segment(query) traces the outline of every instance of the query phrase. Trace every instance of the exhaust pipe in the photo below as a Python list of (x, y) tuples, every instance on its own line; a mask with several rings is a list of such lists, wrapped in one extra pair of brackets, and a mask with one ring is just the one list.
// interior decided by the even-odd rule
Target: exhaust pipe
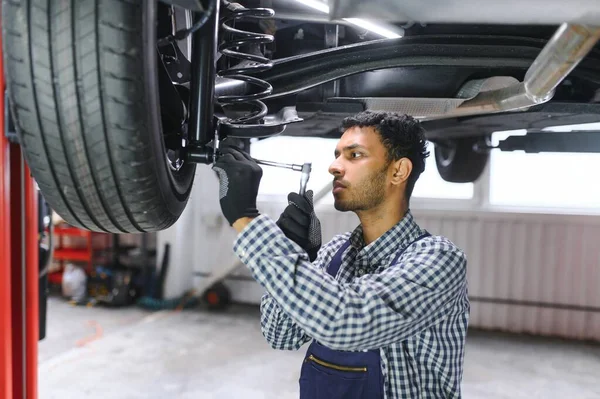
[(519, 110), (524, 110), (532, 106), (547, 102), (553, 97), (555, 89), (586, 56), (600, 38), (600, 28), (588, 26), (563, 23), (543, 49), (527, 71), (523, 82), (504, 88), (480, 93), (474, 97), (461, 103), (458, 107), (444, 115), (437, 115), (425, 116), (423, 120), (429, 120)]

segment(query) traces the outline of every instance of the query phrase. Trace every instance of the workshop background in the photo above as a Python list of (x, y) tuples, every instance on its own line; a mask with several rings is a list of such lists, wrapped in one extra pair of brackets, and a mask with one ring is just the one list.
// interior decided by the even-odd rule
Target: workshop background
[[(221, 214), (218, 201), (218, 178), (208, 166), (199, 166), (192, 196), (183, 216), (171, 229), (154, 234), (117, 236), (79, 231), (54, 220), (54, 259), (48, 273), (50, 295), (46, 317), (46, 335), (39, 345), (39, 398), (67, 398), (84, 394), (90, 398), (297, 398), (300, 364), (306, 348), (293, 352), (273, 351), (261, 336), (258, 305), (263, 292), (231, 250), (235, 233)], [(411, 207), (418, 223), (433, 234), (446, 235), (467, 253), (471, 315), (466, 351), (463, 398), (600, 398), (600, 222), (600, 189), (592, 172), (600, 167), (600, 154), (492, 152), (487, 169), (476, 183), (454, 184), (441, 180), (432, 154), (414, 192)], [(359, 222), (354, 214), (337, 212), (332, 206), (331, 179), (327, 172), (337, 140), (296, 137), (275, 137), (250, 143), (252, 157), (290, 163), (313, 162), (313, 171), (308, 186), (321, 198), (316, 207), (326, 241), (336, 234), (354, 229)], [(265, 166), (259, 196), (259, 210), (276, 219), (286, 205), (287, 193), (298, 190), (300, 173)], [(508, 133), (495, 133), (493, 142), (506, 137)], [(583, 128), (575, 125), (561, 130)]]

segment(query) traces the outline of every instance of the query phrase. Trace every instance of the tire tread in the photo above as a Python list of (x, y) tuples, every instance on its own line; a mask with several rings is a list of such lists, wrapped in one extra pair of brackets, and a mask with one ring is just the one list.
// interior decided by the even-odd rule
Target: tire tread
[(22, 1), (4, 0), (2, 9), (5, 65), (11, 109), (27, 162), (47, 201), (67, 222), (85, 229), (115, 233), (155, 231), (169, 227), (177, 220), (187, 201), (189, 191), (174, 205), (172, 197), (165, 198), (165, 182), (158, 179), (159, 167), (167, 167), (165, 158), (151, 141), (150, 134), (157, 129), (147, 116), (150, 106), (147, 100), (149, 87), (144, 80), (143, 0), (26, 0)]

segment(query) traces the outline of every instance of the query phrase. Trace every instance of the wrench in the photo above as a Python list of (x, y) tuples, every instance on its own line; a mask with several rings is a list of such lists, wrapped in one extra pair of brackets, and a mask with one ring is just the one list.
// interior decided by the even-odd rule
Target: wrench
[(255, 159), (253, 158), (256, 163), (261, 165), (277, 167), (289, 169), (301, 172), (301, 176), (299, 194), (303, 196), (305, 195), (307, 184), (309, 180), (312, 169), (312, 163), (305, 163), (301, 165), (297, 164), (289, 164), (277, 162), (267, 161)]

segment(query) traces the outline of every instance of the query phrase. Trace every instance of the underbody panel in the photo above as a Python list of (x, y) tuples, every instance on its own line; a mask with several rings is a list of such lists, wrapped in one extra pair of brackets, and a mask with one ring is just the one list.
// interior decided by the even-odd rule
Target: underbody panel
[[(394, 98), (413, 98), (420, 101), (452, 100), (459, 98), (459, 93), (466, 83), (495, 76), (507, 76), (523, 82), (527, 71), (549, 41), (540, 38), (488, 35), (441, 35), (408, 36), (402, 39), (366, 43), (321, 51), (315, 54), (275, 60), (273, 69), (257, 75), (274, 85), (274, 93), (266, 102), (273, 111), (282, 106), (296, 104), (303, 123), (289, 125), (283, 134), (334, 137), (339, 137), (338, 125), (343, 117), (365, 109), (377, 99), (393, 104)], [(522, 129), (538, 129), (554, 126), (598, 122), (600, 118), (600, 107), (597, 96), (600, 85), (600, 52), (595, 48), (558, 86), (551, 101), (525, 110), (423, 122), (430, 139), (486, 135), (496, 131)]]
[[(431, 140), (471, 136), (485, 136), (494, 132), (523, 129), (530, 129), (535, 130), (549, 127), (600, 122), (600, 104), (582, 104), (551, 102), (530, 108), (527, 112), (510, 112), (499, 114), (493, 114), (464, 118), (456, 118), (423, 122), (427, 138)], [(288, 125), (283, 134), (293, 136), (312, 136), (338, 138), (342, 135), (339, 128), (342, 118), (349, 116), (364, 109), (360, 103), (346, 103), (316, 105), (314, 104), (298, 104), (299, 117), (304, 119), (303, 123)], [(312, 111), (311, 109), (321, 108), (325, 111)]]

